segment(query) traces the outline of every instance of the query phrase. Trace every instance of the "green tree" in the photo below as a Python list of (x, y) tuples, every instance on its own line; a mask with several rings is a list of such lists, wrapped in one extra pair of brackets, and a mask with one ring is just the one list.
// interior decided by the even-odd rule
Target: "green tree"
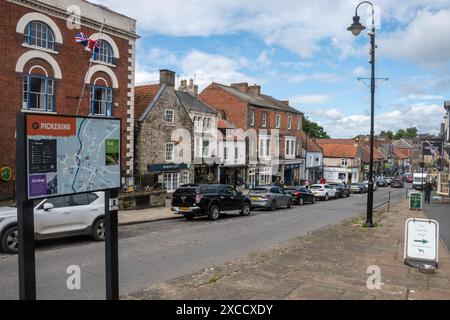
[(322, 127), (305, 116), (304, 118), (303, 116), (303, 129), (309, 136), (313, 138), (324, 139), (329, 139), (330, 137), (324, 129), (323, 127)]
[(407, 128), (405, 132), (405, 138), (416, 138), (418, 133), (418, 131), (416, 127), (411, 127), (413, 128)]
[(388, 130), (389, 131), (381, 131), (379, 135), (382, 138), (384, 138), (388, 140), (393, 140), (394, 138), (394, 133), (392, 131)]
[(406, 137), (406, 131), (404, 129), (400, 129), (396, 132), (395, 137), (395, 139), (402, 139)]

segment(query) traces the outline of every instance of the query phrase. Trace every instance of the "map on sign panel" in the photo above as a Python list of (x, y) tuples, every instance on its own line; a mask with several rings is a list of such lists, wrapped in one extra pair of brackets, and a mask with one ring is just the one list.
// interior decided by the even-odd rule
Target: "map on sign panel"
[(112, 189), (120, 187), (120, 121), (115, 119), (76, 118), (72, 117), (37, 116), (29, 116), (27, 120), (28, 156), (28, 198), (37, 198), (45, 196), (64, 195), (89, 191)]

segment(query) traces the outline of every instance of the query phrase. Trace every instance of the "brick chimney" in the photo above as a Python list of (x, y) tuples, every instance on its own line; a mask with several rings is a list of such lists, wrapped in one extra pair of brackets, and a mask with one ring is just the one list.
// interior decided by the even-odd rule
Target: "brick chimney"
[(249, 89), (248, 83), (244, 82), (242, 83), (235, 83), (231, 84), (231, 87), (235, 88), (244, 93), (248, 93), (248, 89)]
[(249, 85), (248, 90), (251, 94), (252, 93), (256, 95), (260, 95), (261, 93), (261, 86), (254, 84), (256, 85), (250, 86)]
[(168, 86), (175, 86), (175, 72), (170, 70), (165, 69), (161, 69), (163, 70), (160, 70), (160, 84), (165, 84)]
[(281, 102), (287, 105), (289, 105), (289, 100), (282, 100)]

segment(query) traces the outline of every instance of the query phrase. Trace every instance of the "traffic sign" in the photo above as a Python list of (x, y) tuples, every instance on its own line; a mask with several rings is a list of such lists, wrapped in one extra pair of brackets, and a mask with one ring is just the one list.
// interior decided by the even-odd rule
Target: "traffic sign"
[(418, 192), (411, 192), (409, 198), (409, 209), (412, 210), (416, 210), (421, 211), (423, 207), (423, 200), (422, 193)]
[(428, 264), (438, 267), (438, 256), (439, 226), (438, 221), (426, 219), (418, 219), (412, 218), (407, 220), (405, 227), (405, 243), (404, 260), (405, 264), (416, 268), (419, 264)]

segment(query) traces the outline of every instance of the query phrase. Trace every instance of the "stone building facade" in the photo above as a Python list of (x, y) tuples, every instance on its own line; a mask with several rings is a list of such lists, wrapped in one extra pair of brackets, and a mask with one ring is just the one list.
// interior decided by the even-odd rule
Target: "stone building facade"
[(194, 143), (193, 145), (194, 129), (193, 122), (178, 96), (175, 89), (175, 73), (168, 70), (160, 70), (160, 84), (137, 87), (135, 99), (136, 110), (135, 115), (135, 171), (136, 183), (144, 188), (159, 189), (163, 187), (170, 192), (175, 190), (180, 184), (193, 183), (195, 170), (193, 165)]
[[(101, 6), (80, 0), (3, 0), (0, 3), (0, 33), (2, 37), (0, 44), (0, 85), (3, 89), (0, 94), (0, 146), (9, 152), (0, 152), (0, 167), (12, 168), (12, 177), (15, 177), (15, 121), (17, 112), (24, 112), (44, 114), (76, 115), (83, 85), (85, 89), (78, 115), (85, 116), (114, 116), (122, 119), (122, 148), (123, 178), (133, 176), (133, 136), (135, 44), (138, 37), (136, 33), (136, 21)], [(93, 56), (81, 45), (75, 42), (75, 35), (81, 31), (93, 40), (101, 39), (102, 43), (99, 54)], [(14, 179), (7, 181), (0, 180), (0, 199), (11, 198), (14, 193)], [(70, 17), (75, 17), (76, 24), (67, 23)]]

